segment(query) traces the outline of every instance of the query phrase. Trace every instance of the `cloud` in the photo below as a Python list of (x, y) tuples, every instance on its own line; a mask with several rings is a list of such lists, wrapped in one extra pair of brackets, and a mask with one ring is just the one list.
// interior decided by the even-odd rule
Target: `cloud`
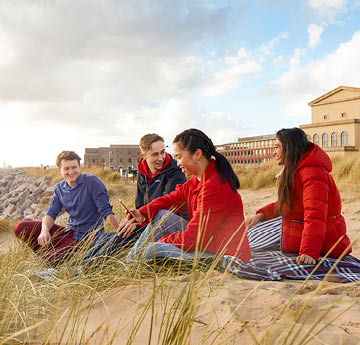
[(312, 48), (314, 48), (320, 41), (320, 39), (324, 29), (323, 26), (312, 23), (308, 26), (307, 30), (309, 37), (309, 41), (308, 45)]
[(325, 55), (322, 59), (306, 64), (301, 64), (299, 60), (290, 66), (289, 70), (284, 73), (280, 78), (269, 83), (263, 88), (263, 94), (272, 95), (285, 105), (286, 108), (285, 113), (290, 116), (306, 116), (310, 111), (307, 103), (325, 93), (341, 85), (359, 87), (360, 73), (358, 66), (358, 57), (360, 53), (360, 32), (358, 30), (348, 42), (343, 43), (332, 53)]
[(248, 54), (244, 48), (240, 48), (236, 54), (231, 55), (224, 57), (220, 63), (220, 65), (224, 67), (214, 73), (214, 76), (210, 78), (205, 84), (203, 94), (205, 96), (213, 96), (225, 93), (239, 86), (246, 76), (247, 76), (260, 71), (261, 67), (260, 63), (251, 58), (248, 58)]
[(316, 13), (325, 23), (329, 22), (332, 23), (337, 22), (337, 18), (338, 14), (346, 12), (349, 8), (347, 6), (347, 0), (308, 0), (307, 3), (310, 9)]

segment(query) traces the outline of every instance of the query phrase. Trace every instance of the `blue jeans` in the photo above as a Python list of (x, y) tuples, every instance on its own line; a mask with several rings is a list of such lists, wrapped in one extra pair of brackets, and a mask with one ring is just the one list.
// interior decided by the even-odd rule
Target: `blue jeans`
[(88, 266), (93, 264), (98, 261), (99, 263), (103, 259), (118, 252), (123, 248), (133, 245), (136, 240), (140, 236), (141, 232), (146, 228), (144, 227), (137, 227), (131, 235), (127, 238), (123, 238), (123, 236), (118, 236), (118, 232), (103, 232), (95, 236), (94, 240), (90, 248), (83, 254), (82, 259), (82, 263)]
[[(194, 259), (195, 255), (199, 258), (214, 257), (215, 254), (205, 252), (197, 251), (197, 253), (193, 252), (187, 252), (171, 244), (161, 242), (157, 242), (163, 235), (184, 231), (188, 222), (181, 217), (166, 210), (160, 210), (155, 216), (153, 222), (147, 226), (129, 253), (126, 259), (128, 261), (139, 259), (146, 261), (155, 258), (172, 258), (186, 260)], [(160, 219), (165, 216), (163, 220)]]

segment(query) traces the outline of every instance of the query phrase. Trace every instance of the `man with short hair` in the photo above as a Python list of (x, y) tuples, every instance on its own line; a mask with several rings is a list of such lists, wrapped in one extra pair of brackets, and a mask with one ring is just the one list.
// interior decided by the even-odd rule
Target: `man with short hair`
[[(143, 136), (140, 140), (141, 158), (138, 167), (138, 171), (137, 190), (135, 204), (137, 209), (156, 198), (167, 194), (175, 190), (176, 184), (182, 184), (186, 181), (186, 177), (178, 166), (175, 160), (169, 154), (165, 152), (165, 148), (164, 139), (157, 134), (151, 133)], [(140, 235), (144, 228), (129, 221), (125, 218), (121, 223), (120, 227), (127, 230), (122, 235), (110, 242), (105, 243), (101, 246), (96, 247), (87, 252), (84, 256), (84, 260), (91, 263), (98, 257), (120, 249), (124, 246), (134, 242)], [(186, 218), (186, 211), (180, 214)], [(129, 235), (127, 232), (129, 229)]]
[[(42, 247), (45, 248), (44, 259), (51, 264), (56, 265), (68, 258), (78, 249), (80, 243), (86, 240), (93, 231), (96, 231), (95, 242), (108, 235), (104, 233), (104, 227), (103, 218), (107, 221), (115, 233), (118, 229), (119, 224), (113, 213), (105, 186), (96, 176), (88, 174), (81, 174), (80, 169), (80, 162), (81, 158), (73, 151), (63, 151), (57, 156), (56, 163), (59, 173), (63, 176), (64, 180), (60, 181), (57, 185), (49, 206), (42, 221), (21, 221), (14, 227), (15, 235), (23, 240), (37, 253)], [(66, 227), (55, 224), (55, 219), (64, 208), (69, 215), (69, 219)]]

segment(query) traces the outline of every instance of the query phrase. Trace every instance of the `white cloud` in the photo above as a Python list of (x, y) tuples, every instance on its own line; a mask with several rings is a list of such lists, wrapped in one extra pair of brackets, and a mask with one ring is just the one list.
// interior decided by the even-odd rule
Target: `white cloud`
[(312, 23), (308, 26), (307, 30), (309, 37), (309, 46), (313, 48), (319, 43), (324, 29), (323, 26)]
[(334, 53), (328, 54), (323, 58), (309, 64), (301, 65), (299, 62), (295, 64), (277, 80), (271, 82), (264, 88), (263, 92), (276, 97), (286, 106), (286, 115), (291, 115), (304, 117), (310, 113), (307, 103), (325, 93), (341, 85), (360, 87), (360, 72), (358, 58), (360, 55), (360, 31), (355, 33), (350, 41), (340, 44)]
[(336, 17), (341, 13), (348, 11), (347, 4), (347, 0), (308, 0), (307, 3), (310, 8), (324, 21), (324, 23), (328, 22), (333, 23), (337, 21)]
[(222, 64), (225, 67), (216, 72), (213, 77), (208, 80), (205, 85), (203, 94), (206, 96), (213, 96), (225, 93), (239, 86), (246, 76), (247, 76), (260, 71), (262, 66), (256, 61), (252, 59), (247, 59), (247, 54), (244, 49), (240, 49), (237, 54), (228, 56), (224, 58)]

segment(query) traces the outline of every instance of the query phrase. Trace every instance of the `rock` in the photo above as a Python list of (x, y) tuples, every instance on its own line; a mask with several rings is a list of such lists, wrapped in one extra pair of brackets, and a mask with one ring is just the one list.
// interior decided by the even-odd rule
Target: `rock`
[(11, 214), (15, 212), (16, 210), (16, 209), (15, 205), (11, 204), (4, 210), (3, 215), (3, 217), (8, 218), (12, 215)]
[(50, 196), (50, 195), (52, 196), (55, 191), (56, 187), (56, 185), (52, 185), (54, 186), (50, 186), (46, 188), (45, 192), (45, 196)]

